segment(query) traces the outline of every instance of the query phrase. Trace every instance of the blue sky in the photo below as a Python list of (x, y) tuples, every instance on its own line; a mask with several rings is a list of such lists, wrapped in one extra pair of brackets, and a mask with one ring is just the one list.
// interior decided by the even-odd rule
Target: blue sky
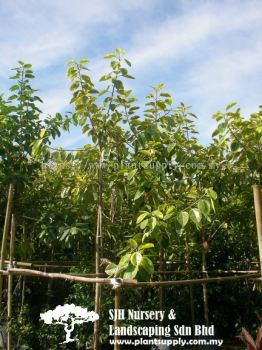
[[(1, 44), (0, 65), (1, 82), (0, 91), (6, 90), (9, 71), (19, 59), (33, 64), (36, 76), (35, 87), (40, 88), (40, 95), (45, 102), (42, 108), (44, 112), (52, 114), (66, 110), (70, 96), (66, 74), (66, 62), (70, 59), (87, 58), (91, 59), (92, 74), (95, 80), (105, 72), (106, 67), (102, 58), (104, 54), (120, 47), (125, 50), (127, 58), (133, 63), (130, 73), (136, 77), (135, 81), (129, 81), (137, 98), (142, 99), (150, 91), (150, 86), (164, 81), (166, 90), (171, 93), (177, 103), (183, 101), (188, 105), (192, 105), (194, 113), (199, 117), (198, 126), (201, 142), (207, 143), (215, 123), (211, 119), (212, 114), (230, 102), (237, 101), (245, 116), (256, 111), (262, 100), (262, 0), (97, 0), (0, 0), (0, 40)], [(76, 147), (85, 143), (86, 139), (77, 128), (68, 135), (64, 135), (54, 144), (66, 147)]]

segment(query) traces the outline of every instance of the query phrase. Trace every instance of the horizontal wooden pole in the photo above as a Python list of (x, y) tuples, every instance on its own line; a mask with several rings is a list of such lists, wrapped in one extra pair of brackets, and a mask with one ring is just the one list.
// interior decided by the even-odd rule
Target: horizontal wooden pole
[[(64, 263), (65, 264), (56, 264), (42, 263), (28, 262), (18, 261), (14, 263), (16, 264), (14, 265), (21, 267), (29, 267), (46, 268), (66, 268), (79, 267), (79, 265), (72, 265)], [(5, 264), (8, 264), (9, 262), (9, 260), (5, 260)]]
[(212, 278), (193, 279), (173, 281), (165, 281), (143, 282), (138, 282), (135, 280), (126, 280), (110, 278), (90, 278), (77, 275), (66, 274), (60, 273), (48, 273), (40, 271), (28, 269), (11, 268), (7, 270), (0, 270), (0, 275), (7, 275), (11, 274), (24, 276), (41, 277), (55, 279), (60, 279), (72, 281), (77, 282), (96, 284), (97, 283), (111, 286), (116, 287), (129, 287), (133, 288), (142, 287), (150, 288), (155, 287), (164, 287), (194, 285), (198, 285), (210, 283), (218, 283), (234, 281), (249, 279), (255, 279), (261, 277), (260, 273), (249, 274), (237, 276), (216, 277)]
[[(20, 267), (49, 268), (47, 269), (56, 268), (65, 268), (78, 267), (75, 265), (64, 265), (42, 264), (38, 264), (33, 262), (29, 262), (17, 261), (18, 262), (14, 262), (16, 267)], [(223, 270), (217, 269), (219, 270), (213, 270), (203, 271), (209, 273), (207, 274), (247, 274), (251, 273), (252, 274), (257, 273), (260, 271), (258, 270)], [(189, 274), (189, 272), (185, 270), (178, 270), (170, 271), (166, 270), (168, 271), (156, 271), (155, 270), (154, 275), (178, 275)], [(93, 273), (70, 273), (71, 275), (75, 275), (88, 277), (100, 277), (107, 276), (106, 273), (101, 273), (97, 274)], [(191, 273), (197, 273), (201, 274), (204, 272), (197, 270), (192, 270)], [(5, 260), (5, 265), (9, 265), (9, 260)]]
[(133, 286), (137, 284), (137, 280), (125, 280), (110, 278), (101, 278), (97, 277), (93, 278), (85, 277), (77, 275), (66, 274), (62, 273), (50, 273), (29, 269), (15, 268), (11, 268), (7, 270), (0, 270), (0, 275), (8, 275), (10, 274), (24, 276), (41, 277), (53, 279), (60, 279), (72, 281), (77, 282), (96, 284), (97, 283), (107, 285), (115, 286), (116, 283), (119, 284), (124, 287), (127, 286)]
[(252, 274), (249, 274), (237, 276), (216, 277), (210, 278), (194, 279), (186, 280), (170, 281), (148, 282), (138, 282), (136, 286), (134, 287), (154, 287), (159, 286), (163, 287), (176, 286), (198, 285), (212, 283), (217, 283), (234, 281), (241, 280), (249, 279), (253, 278), (254, 279), (260, 277), (260, 273), (256, 273)]
[(155, 271), (154, 274), (157, 275), (180, 275), (187, 274), (187, 275), (196, 273), (203, 274), (203, 272), (205, 272), (209, 274), (242, 274), (257, 273), (260, 271), (258, 270), (210, 270), (206, 271), (192, 270), (190, 272), (185, 270), (180, 270), (178, 271)]

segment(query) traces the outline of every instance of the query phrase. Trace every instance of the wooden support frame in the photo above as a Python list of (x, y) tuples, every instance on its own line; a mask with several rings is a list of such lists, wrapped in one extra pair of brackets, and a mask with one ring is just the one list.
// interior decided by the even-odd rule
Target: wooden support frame
[[(115, 291), (115, 309), (120, 309), (120, 295), (121, 287), (132, 288), (149, 288), (160, 287), (164, 288), (169, 287), (175, 287), (189, 285), (201, 285), (209, 283), (213, 283), (232, 282), (241, 280), (256, 279), (262, 275), (258, 273), (233, 276), (220, 277), (196, 279), (189, 280), (171, 281), (140, 282), (133, 280), (127, 280), (107, 278), (100, 278), (98, 277), (94, 278), (58, 273), (49, 273), (30, 269), (14, 268), (11, 267), (6, 270), (0, 270), (0, 275), (7, 275), (9, 282), (14, 275), (23, 276), (28, 276), (40, 278), (62, 279), (74, 282), (77, 282), (93, 284), (94, 283), (99, 286), (103, 285), (115, 288), (117, 284)], [(11, 284), (9, 284), (8, 303), (8, 314), (11, 318), (11, 308), (12, 296), (10, 292), (11, 290)], [(114, 350), (120, 350), (121, 346), (116, 341), (119, 337), (115, 335), (115, 340)], [(114, 325), (115, 327), (119, 325), (119, 320), (115, 320)], [(9, 333), (9, 344), (11, 344), (11, 333)], [(12, 350), (10, 346), (7, 350)]]
[[(61, 265), (35, 264), (28, 262), (18, 262), (16, 266), (27, 267), (31, 267), (31, 269), (13, 267), (13, 261), (15, 233), (15, 215), (12, 216), (9, 260), (5, 260), (5, 252), (11, 214), (14, 188), (10, 185), (9, 190), (1, 250), (0, 271), (0, 301), (1, 301), (3, 281), (3, 276), (8, 275), (8, 298), (7, 302), (8, 320), (8, 324), (12, 316), (12, 300), (13, 278), (14, 275), (40, 278), (59, 279), (75, 282), (95, 284), (97, 289), (101, 290), (102, 285), (115, 288), (115, 309), (121, 309), (121, 288), (153, 288), (157, 287), (161, 289), (172, 287), (200, 285), (205, 286), (209, 283), (219, 283), (230, 282), (253, 279), (262, 278), (262, 218), (261, 195), (261, 186), (257, 185), (253, 186), (254, 199), (259, 249), (260, 273), (255, 270), (249, 271), (240, 271), (234, 270), (226, 271), (218, 270), (212, 272), (229, 273), (234, 273), (239, 275), (201, 278), (171, 281), (164, 281), (161, 277), (161, 281), (145, 282), (139, 282), (135, 280), (128, 280), (102, 277), (103, 275), (97, 268), (95, 274), (79, 274), (57, 273), (50, 273), (32, 269), (32, 267), (48, 267), (52, 268), (61, 267), (66, 267)], [(156, 271), (155, 275), (170, 274), (188, 274), (188, 271)], [(12, 350), (12, 341), (11, 332), (8, 326), (7, 339), (7, 350)], [(94, 343), (95, 349), (99, 348), (98, 332), (95, 332)], [(120, 344), (118, 344), (119, 336), (115, 335), (115, 339), (114, 350), (120, 350)], [(116, 318), (114, 322), (115, 327), (119, 327), (120, 321)], [(96, 303), (96, 308), (100, 309), (101, 303)], [(4, 267), (8, 262), (9, 265), (5, 271)], [(200, 271), (192, 271), (190, 272), (200, 273)], [(99, 330), (99, 324), (95, 327)], [(96, 298), (98, 294), (96, 291)]]

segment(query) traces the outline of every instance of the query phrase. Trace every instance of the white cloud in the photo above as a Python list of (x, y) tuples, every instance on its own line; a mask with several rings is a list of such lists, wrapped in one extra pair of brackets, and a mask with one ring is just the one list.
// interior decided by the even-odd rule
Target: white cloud
[(245, 113), (256, 110), (256, 106), (262, 101), (260, 92), (262, 72), (262, 1), (230, 1), (181, 1), (179, 9), (168, 16), (168, 20), (153, 27), (151, 22), (143, 31), (134, 35), (133, 44), (128, 53), (136, 71), (135, 75), (140, 76), (145, 73), (148, 78), (152, 74), (159, 79), (158, 81), (172, 80), (172, 86), (175, 86), (174, 96), (178, 96), (188, 103), (193, 104), (193, 108), (201, 118), (198, 123), (203, 139), (207, 140), (211, 134), (214, 123), (210, 117), (215, 111), (222, 108), (228, 103), (237, 100)]
[(68, 133), (62, 133), (62, 136), (58, 139), (55, 140), (52, 144), (53, 147), (62, 147), (66, 149), (75, 149), (79, 147), (78, 145), (87, 143), (87, 139), (88, 139), (86, 135), (82, 135), (80, 129), (76, 129)]
[[(87, 45), (95, 35), (94, 30), (100, 27), (107, 31), (117, 23), (125, 21), (125, 12), (131, 12), (138, 11), (148, 6), (150, 0), (146, 0), (142, 2), (129, 0), (120, 2), (116, 0), (107, 1), (105, 0), (88, 1), (80, 0), (58, 0), (54, 1), (48, 0), (14, 0), (7, 2), (0, 0), (0, 15), (1, 23), (0, 34), (1, 44), (0, 67), (9, 67), (19, 59), (31, 62), (35, 68), (42, 68), (50, 66), (56, 62), (63, 56), (79, 52), (83, 46)], [(153, 6), (154, 1), (151, 1)]]
[[(175, 96), (195, 105), (195, 109), (201, 117), (200, 126), (204, 134), (212, 122), (206, 117), (232, 99), (239, 101), (245, 111), (256, 110), (255, 106), (259, 103), (262, 72), (261, 64), (262, 58), (262, 2), (258, 0), (225, 0), (221, 1), (189, 0), (166, 1), (156, 0), (125, 0), (98, 0), (94, 1), (80, 0), (23, 0), (14, 0), (7, 2), (0, 0), (0, 18), (1, 22), (0, 33), (1, 47), (0, 66), (4, 68), (12, 66), (19, 58), (33, 63), (37, 70), (42, 70), (48, 75), (47, 79), (51, 80), (56, 73), (48, 70), (48, 68), (63, 63), (68, 59), (83, 55), (83, 48), (91, 51), (95, 57), (104, 53), (107, 43), (101, 41), (105, 34), (118, 46), (124, 42), (128, 57), (133, 62), (132, 74), (137, 76), (137, 82), (132, 82), (139, 92), (147, 90), (147, 86), (157, 81), (172, 81), (172, 86), (176, 87)], [(67, 87), (63, 81), (44, 85), (43, 97), (47, 103), (44, 110), (51, 114), (64, 108), (69, 98)], [(90, 65), (93, 69), (92, 76), (96, 79), (104, 73), (106, 64), (96, 57)], [(133, 25), (129, 24), (133, 18)], [(144, 82), (145, 77), (150, 80)]]
[[(63, 110), (65, 107), (69, 105), (69, 102), (71, 98), (70, 93), (66, 87), (64, 88), (57, 88), (50, 90), (49, 90), (41, 95), (41, 97), (44, 103), (40, 107), (44, 114), (49, 114), (53, 116), (56, 113)], [(70, 106), (67, 110), (71, 110)]]
[[(209, 53), (210, 48), (216, 50), (215, 55), (219, 47), (213, 47), (212, 42), (217, 40), (220, 46), (226, 46), (230, 36), (237, 36), (243, 34), (253, 29), (257, 29), (261, 35), (262, 23), (262, 3), (257, 1), (246, 1), (242, 2), (230, 1), (223, 2), (217, 1), (209, 2), (203, 1), (193, 2), (188, 1), (186, 6), (182, 14), (174, 12), (167, 21), (153, 26), (150, 22), (143, 32), (135, 33), (133, 41), (133, 48), (128, 51), (136, 68), (141, 68), (148, 67), (149, 62), (157, 65), (156, 66), (164, 65), (168, 60), (169, 64), (179, 62), (184, 58), (190, 58), (190, 55), (200, 56), (204, 53)], [(223, 38), (223, 42), (219, 43), (221, 37)]]

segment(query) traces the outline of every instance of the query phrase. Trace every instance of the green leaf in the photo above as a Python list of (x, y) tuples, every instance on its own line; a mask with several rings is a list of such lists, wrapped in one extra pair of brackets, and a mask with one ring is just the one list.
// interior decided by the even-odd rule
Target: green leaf
[(140, 227), (142, 230), (145, 229), (149, 222), (149, 219), (145, 219), (147, 220), (142, 221), (140, 225)]
[(127, 179), (130, 180), (128, 181), (132, 180), (132, 179), (136, 174), (138, 170), (139, 169), (135, 169), (131, 171), (128, 173)]
[(131, 62), (129, 60), (125, 59), (124, 59), (127, 64), (127, 65), (131, 67)]
[(116, 48), (115, 50), (117, 54), (122, 54), (122, 49), (120, 48)]
[(137, 266), (129, 265), (127, 269), (125, 271), (123, 275), (123, 279), (134, 279), (136, 276), (138, 272), (139, 268), (138, 264)]
[(14, 91), (19, 90), (19, 85), (12, 85), (14, 86), (10, 87), (10, 91)]
[(152, 212), (152, 216), (159, 218), (159, 219), (163, 219), (163, 217), (164, 217), (162, 212), (158, 210), (156, 210)]
[(154, 217), (152, 217), (151, 222), (151, 230), (153, 231), (155, 228), (157, 224), (157, 219)]
[(210, 187), (207, 191), (207, 192), (212, 199), (216, 200), (217, 198), (218, 197), (216, 192), (211, 188)]
[(234, 152), (238, 150), (241, 146), (239, 142), (235, 141), (236, 142), (232, 142), (231, 147), (231, 151)]
[(68, 229), (66, 230), (65, 230), (60, 238), (60, 241), (62, 241), (70, 234), (70, 230)]
[(145, 154), (147, 156), (151, 156), (151, 151), (146, 149), (142, 149), (141, 151), (140, 149), (140, 153)]
[(154, 248), (154, 244), (152, 243), (146, 243), (144, 244), (143, 244), (139, 246), (139, 250), (150, 249), (150, 248)]
[(160, 93), (160, 96), (165, 97), (171, 97), (169, 93)]
[(174, 212), (175, 210), (174, 206), (171, 206), (167, 209), (166, 214), (164, 217), (164, 220), (168, 220), (170, 218), (174, 216)]
[(215, 204), (212, 198), (210, 200), (211, 207), (214, 212), (216, 212)]
[(110, 73), (105, 75), (104, 75), (98, 80), (101, 81), (105, 81), (111, 79), (111, 74)]
[(140, 266), (141, 266), (145, 269), (148, 274), (153, 274), (154, 270), (154, 266), (151, 260), (147, 257), (143, 256)]
[(140, 264), (142, 261), (142, 257), (141, 253), (137, 252), (136, 252), (132, 254), (131, 259), (131, 263), (135, 266), (140, 265)]
[(134, 201), (135, 201), (141, 197), (143, 195), (145, 191), (140, 189), (138, 189), (134, 197)]
[(125, 68), (120, 68), (120, 71), (123, 76), (126, 76), (128, 74), (128, 70)]
[(141, 223), (144, 219), (150, 215), (148, 212), (146, 212), (142, 213), (142, 214), (138, 216), (136, 223), (137, 224)]
[(136, 78), (128, 74), (124, 76), (125, 78), (134, 79)]
[(118, 271), (118, 266), (116, 264), (112, 263), (111, 263), (106, 267), (105, 272), (106, 274), (110, 276), (114, 276)]
[(158, 101), (157, 104), (158, 109), (163, 110), (165, 110), (166, 106), (166, 104), (162, 101)]
[(115, 54), (116, 53), (107, 53), (109, 54), (105, 54), (104, 57), (106, 59), (111, 59), (116, 57)]
[(167, 148), (168, 153), (169, 153), (175, 148), (176, 144), (177, 143), (170, 143)]
[(40, 153), (40, 149), (43, 141), (43, 139), (40, 139), (35, 141), (31, 144), (32, 148), (32, 155), (33, 157), (38, 155)]
[(201, 214), (205, 216), (207, 216), (209, 214), (210, 210), (210, 206), (208, 201), (206, 200), (200, 200), (198, 204), (198, 208)]
[(113, 83), (117, 90), (122, 90), (124, 89), (122, 81), (117, 79), (112, 79), (112, 83)]
[(45, 129), (41, 129), (40, 134), (40, 138), (43, 138), (45, 136), (46, 130)]
[(154, 90), (158, 92), (162, 90), (164, 86), (164, 83), (160, 83), (153, 87)]
[(99, 96), (101, 96), (108, 92), (108, 91), (110, 87), (110, 85), (109, 85), (99, 93)]
[(123, 266), (128, 265), (128, 264), (130, 260), (131, 255), (132, 254), (128, 253), (123, 256), (121, 258), (118, 265), (121, 266)]
[(182, 227), (185, 227), (188, 222), (189, 218), (189, 214), (187, 212), (183, 211), (179, 213), (177, 217), (177, 219), (179, 223)]
[(199, 211), (199, 209), (195, 208), (191, 208), (193, 209), (190, 209), (189, 215), (191, 220), (195, 223), (200, 223), (201, 219), (201, 215)]
[(223, 122), (219, 124), (217, 128), (218, 132), (221, 133), (222, 133), (226, 130), (227, 124), (226, 122)]
[(79, 63), (84, 64), (90, 62), (88, 59), (81, 59), (80, 58)]
[(237, 104), (236, 102), (233, 102), (231, 103), (226, 106), (226, 111), (227, 111)]
[(133, 239), (129, 239), (128, 242), (127, 242), (130, 247), (136, 249), (138, 246), (137, 242)]

